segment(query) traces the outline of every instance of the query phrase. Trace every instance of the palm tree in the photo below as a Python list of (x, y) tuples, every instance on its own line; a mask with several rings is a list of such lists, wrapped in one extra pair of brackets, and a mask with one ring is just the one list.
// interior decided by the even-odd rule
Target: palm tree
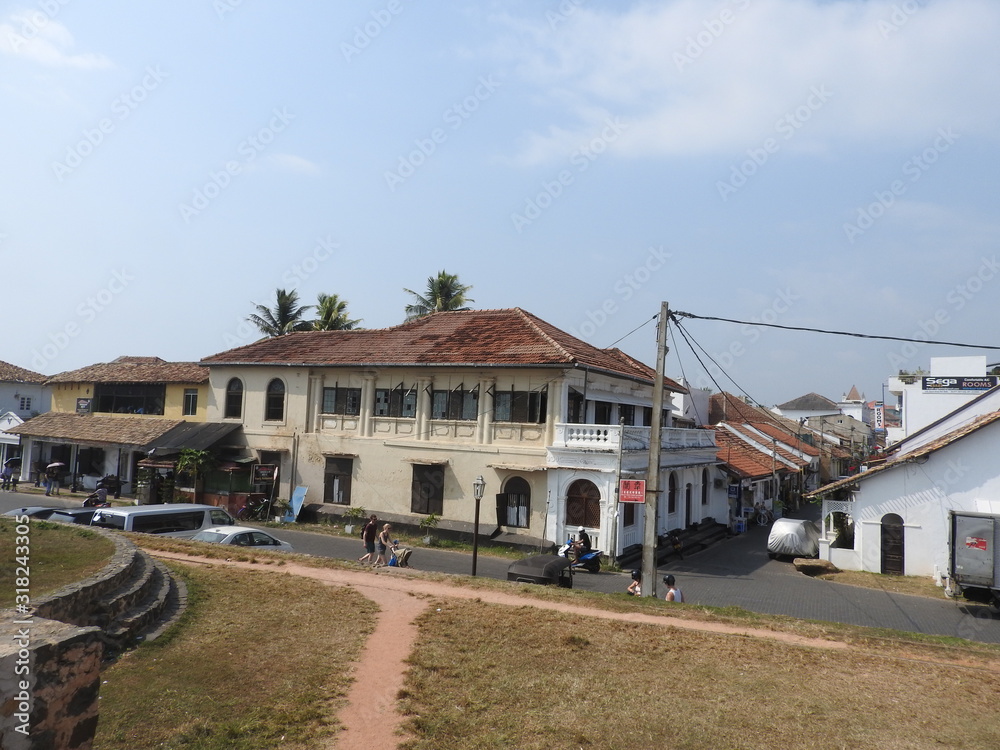
[(247, 319), (258, 327), (261, 332), (270, 337), (276, 337), (294, 331), (312, 330), (312, 322), (302, 320), (302, 317), (311, 306), (300, 306), (297, 291), (291, 290), (277, 289), (275, 305), (272, 309), (260, 304), (256, 305), (257, 314), (250, 314)]
[(313, 329), (325, 331), (342, 330), (353, 330), (363, 321), (359, 319), (349, 319), (347, 311), (347, 301), (340, 299), (337, 294), (328, 295), (321, 292), (317, 298), (317, 304), (315, 308), (318, 316), (312, 323)]
[(406, 306), (405, 310), (408, 321), (427, 315), (434, 312), (464, 310), (468, 310), (468, 304), (475, 301), (465, 295), (471, 289), (471, 285), (464, 285), (459, 282), (457, 275), (442, 270), (435, 276), (429, 277), (427, 281), (427, 288), (423, 296), (409, 289), (403, 289), (415, 298), (414, 303)]

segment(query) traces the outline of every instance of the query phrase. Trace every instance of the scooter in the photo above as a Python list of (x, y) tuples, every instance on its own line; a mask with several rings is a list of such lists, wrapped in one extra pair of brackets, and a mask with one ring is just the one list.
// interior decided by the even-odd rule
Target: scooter
[(564, 545), (560, 547), (557, 554), (571, 560), (570, 569), (582, 568), (591, 573), (598, 573), (600, 569), (603, 552), (599, 550), (595, 550), (575, 558), (572, 553), (573, 545), (573, 540), (571, 536)]
[(103, 487), (99, 487), (95, 492), (90, 494), (83, 502), (83, 507), (109, 507), (110, 504), (107, 500), (108, 491)]

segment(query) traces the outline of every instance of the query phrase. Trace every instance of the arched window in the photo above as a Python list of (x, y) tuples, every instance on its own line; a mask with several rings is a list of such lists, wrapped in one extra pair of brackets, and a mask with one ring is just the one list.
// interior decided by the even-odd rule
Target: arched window
[(242, 417), (243, 399), (243, 382), (238, 378), (232, 378), (227, 385), (225, 399), (224, 418), (229, 418), (238, 419)]
[(597, 487), (589, 480), (581, 479), (573, 482), (567, 491), (566, 510), (566, 524), (569, 528), (582, 526), (596, 529), (600, 529), (600, 493)]
[(706, 507), (709, 503), (709, 491), (710, 479), (708, 469), (703, 469), (702, 473), (701, 492), (701, 505)]
[(677, 509), (677, 500), (678, 488), (676, 476), (673, 472), (670, 472), (668, 480), (668, 513), (671, 514), (676, 513)]
[(265, 417), (265, 421), (280, 421), (284, 419), (285, 394), (285, 388), (284, 384), (281, 380), (276, 378), (268, 383), (266, 394)]
[(498, 525), (504, 525), (514, 527), (525, 528), (529, 527), (530, 513), (530, 485), (523, 477), (515, 476), (507, 480), (504, 486), (504, 492), (497, 497)]

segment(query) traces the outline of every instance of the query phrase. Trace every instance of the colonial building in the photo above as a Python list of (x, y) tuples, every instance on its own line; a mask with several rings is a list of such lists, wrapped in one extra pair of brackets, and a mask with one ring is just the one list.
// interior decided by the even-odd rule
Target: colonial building
[(195, 363), (169, 363), (156, 357), (120, 357), (112, 362), (96, 364), (52, 376), (44, 381), (51, 393), (51, 411), (37, 416), (10, 430), (20, 435), (23, 442), (22, 481), (34, 481), (47, 464), (55, 462), (64, 463), (68, 481), (91, 490), (100, 477), (110, 474), (121, 477), (126, 492), (133, 491), (139, 461), (147, 456), (148, 444), (184, 422), (204, 422), (207, 411), (208, 377), (206, 370)]
[[(389, 520), (413, 524), (434, 515), (444, 528), (465, 532), (472, 528), (478, 507), (472, 492), (477, 476), (486, 482), (483, 532), (534, 540), (559, 540), (585, 526), (603, 549), (618, 551), (642, 540), (642, 507), (616, 502), (620, 478), (646, 478), (655, 371), (617, 349), (598, 349), (521, 310), (516, 309), (437, 313), (389, 329), (291, 333), (207, 357), (201, 363), (210, 370), (209, 420), (241, 424), (248, 451), (263, 463), (279, 466), (279, 493), (287, 499), (295, 487), (308, 487), (306, 502), (340, 511), (356, 505)], [(715, 480), (716, 448), (712, 431), (672, 427), (668, 410), (664, 423), (660, 486), (665, 488), (656, 525), (661, 532), (712, 517), (728, 522), (725, 488)], [(667, 379), (665, 401), (682, 387)]]

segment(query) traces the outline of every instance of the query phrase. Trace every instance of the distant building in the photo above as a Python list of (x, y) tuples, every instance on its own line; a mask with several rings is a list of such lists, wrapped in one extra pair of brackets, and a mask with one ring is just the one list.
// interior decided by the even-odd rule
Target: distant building
[(852, 386), (850, 390), (837, 405), (840, 412), (866, 425), (871, 425), (872, 414), (871, 409), (865, 399), (864, 395), (858, 392), (856, 386)]
[(45, 385), (46, 376), (0, 360), (0, 463), (20, 455), (20, 439), (17, 434), (9, 431), (34, 415), (48, 410), (49, 405), (48, 389)]
[(917, 372), (913, 374), (901, 373), (888, 379), (888, 391), (896, 397), (901, 422), (898, 427), (887, 427), (887, 444), (892, 445), (959, 408), (997, 385), (1000, 380), (997, 376), (987, 374), (986, 356), (969, 356), (965, 357), (934, 357), (930, 359), (930, 373)]
[(168, 362), (156, 357), (126, 357), (107, 363), (100, 363), (48, 377), (44, 382), (51, 394), (51, 410), (10, 429), (24, 439), (21, 481), (34, 481), (49, 463), (59, 462), (65, 465), (66, 481), (91, 490), (100, 477), (109, 474), (118, 476), (125, 484), (124, 491), (131, 492), (138, 473), (138, 462), (147, 456), (147, 445), (184, 422), (205, 422), (209, 374), (196, 363)]
[(810, 393), (787, 402), (776, 406), (770, 410), (775, 413), (786, 418), (794, 420), (800, 420), (812, 417), (827, 416), (841, 413), (841, 409), (836, 402), (817, 393)]

